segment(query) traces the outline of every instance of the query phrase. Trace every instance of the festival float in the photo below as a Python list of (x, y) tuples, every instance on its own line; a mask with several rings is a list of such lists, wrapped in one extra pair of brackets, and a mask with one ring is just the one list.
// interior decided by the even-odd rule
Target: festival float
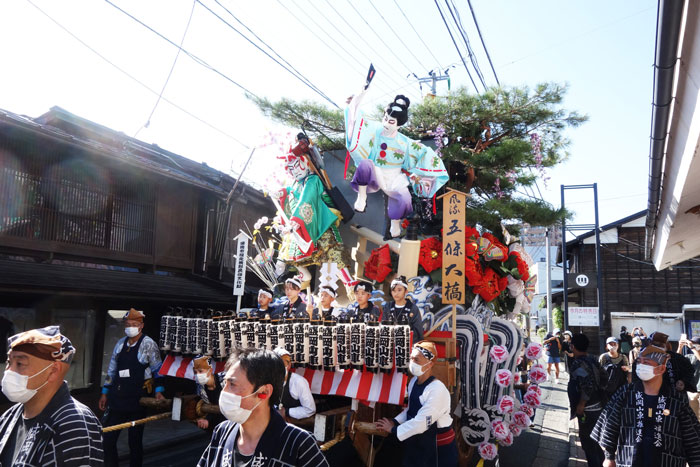
[[(538, 361), (543, 349), (536, 343), (524, 347), (525, 326), (537, 278), (529, 273), (533, 261), (504, 225), (499, 233), (469, 225), (468, 193), (449, 188), (449, 175), (440, 155), (442, 135), (436, 131), (437, 150), (397, 132), (408, 118), (409, 99), (400, 95), (387, 105), (382, 122), (367, 119), (359, 106), (375, 72), (371, 67), (364, 89), (349, 102), (345, 115), (346, 170), (351, 160), (356, 171), (345, 178), (358, 198), (347, 201), (327, 175), (322, 154), (303, 131), (278, 159), (285, 172), (268, 194), (278, 210), (275, 219), (263, 218), (238, 237), (236, 285), (241, 292), (246, 270), (253, 272), (278, 296), (274, 305), (284, 305), (280, 287), (286, 277), (297, 277), (308, 305), (309, 317), (259, 316), (250, 310), (207, 310), (196, 314), (170, 308), (161, 320), (160, 346), (167, 354), (160, 374), (193, 379), (192, 358), (200, 354), (212, 357), (217, 372), (223, 371), (225, 359), (235, 347), (284, 348), (291, 354), (296, 372), (306, 378), (315, 397), (336, 400), (334, 407), (319, 411), (311, 419), (293, 421), (312, 431), (325, 451), (349, 438), (365, 465), (373, 465), (386, 433), (375, 428), (376, 419), (395, 416), (407, 402), (408, 363), (415, 336), (406, 320), (372, 319), (353, 312), (353, 286), (359, 279), (373, 282), (373, 303), (384, 308), (391, 283), (398, 275), (408, 277), (410, 300), (420, 312), (425, 339), (435, 342), (438, 352), (434, 373), (450, 391), (461, 464), (476, 455), (491, 461), (530, 425), (535, 410), (540, 404), (540, 385), (547, 377)], [(380, 194), (385, 196), (386, 214), (389, 228), (384, 234), (350, 223), (353, 213), (366, 211), (368, 198)], [(337, 297), (331, 316), (313, 318), (312, 308), (320, 302), (311, 291), (330, 286)], [(535, 363), (529, 370), (530, 385), (520, 403), (512, 387), (520, 382), (517, 367), (523, 354)], [(438, 236), (418, 233), (426, 215), (437, 226)], [(359, 239), (354, 249), (343, 243), (342, 233), (350, 228)], [(196, 410), (215, 410), (200, 403)]]

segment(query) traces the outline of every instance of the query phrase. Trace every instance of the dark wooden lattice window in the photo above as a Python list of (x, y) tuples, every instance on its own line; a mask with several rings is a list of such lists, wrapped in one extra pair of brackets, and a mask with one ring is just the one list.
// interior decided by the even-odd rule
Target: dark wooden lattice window
[(78, 245), (143, 255), (152, 255), (153, 251), (156, 187), (137, 173), (112, 169), (99, 158), (77, 153), (63, 152), (49, 146), (39, 146), (37, 142), (13, 143), (0, 141), (0, 234), (25, 239)]

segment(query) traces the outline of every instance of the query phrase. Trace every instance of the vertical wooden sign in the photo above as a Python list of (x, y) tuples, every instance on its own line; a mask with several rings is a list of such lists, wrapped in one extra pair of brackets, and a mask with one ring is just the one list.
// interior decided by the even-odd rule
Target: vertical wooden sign
[(466, 194), (455, 190), (450, 190), (441, 196), (443, 203), (442, 261), (442, 304), (463, 304), (466, 298), (465, 289), (465, 226)]

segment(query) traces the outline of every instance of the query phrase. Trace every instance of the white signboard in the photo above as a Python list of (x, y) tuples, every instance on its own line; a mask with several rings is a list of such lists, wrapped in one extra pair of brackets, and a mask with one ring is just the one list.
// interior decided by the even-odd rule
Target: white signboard
[(596, 327), (600, 326), (599, 319), (599, 314), (598, 307), (569, 307), (568, 324), (570, 326), (591, 326)]
[(237, 241), (235, 270), (234, 279), (233, 295), (243, 296), (244, 292), (245, 279), (247, 263), (246, 262), (248, 247), (248, 238), (245, 234), (240, 234), (236, 237)]

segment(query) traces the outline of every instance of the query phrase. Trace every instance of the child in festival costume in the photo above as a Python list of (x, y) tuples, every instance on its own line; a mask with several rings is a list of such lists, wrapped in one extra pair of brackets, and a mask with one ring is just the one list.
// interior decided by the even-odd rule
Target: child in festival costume
[(381, 313), (377, 306), (368, 300), (371, 298), (373, 288), (371, 283), (366, 281), (359, 281), (354, 287), (354, 292), (356, 301), (347, 312), (347, 316), (359, 320), (365, 320), (366, 315), (370, 315), (377, 321), (381, 321)]

